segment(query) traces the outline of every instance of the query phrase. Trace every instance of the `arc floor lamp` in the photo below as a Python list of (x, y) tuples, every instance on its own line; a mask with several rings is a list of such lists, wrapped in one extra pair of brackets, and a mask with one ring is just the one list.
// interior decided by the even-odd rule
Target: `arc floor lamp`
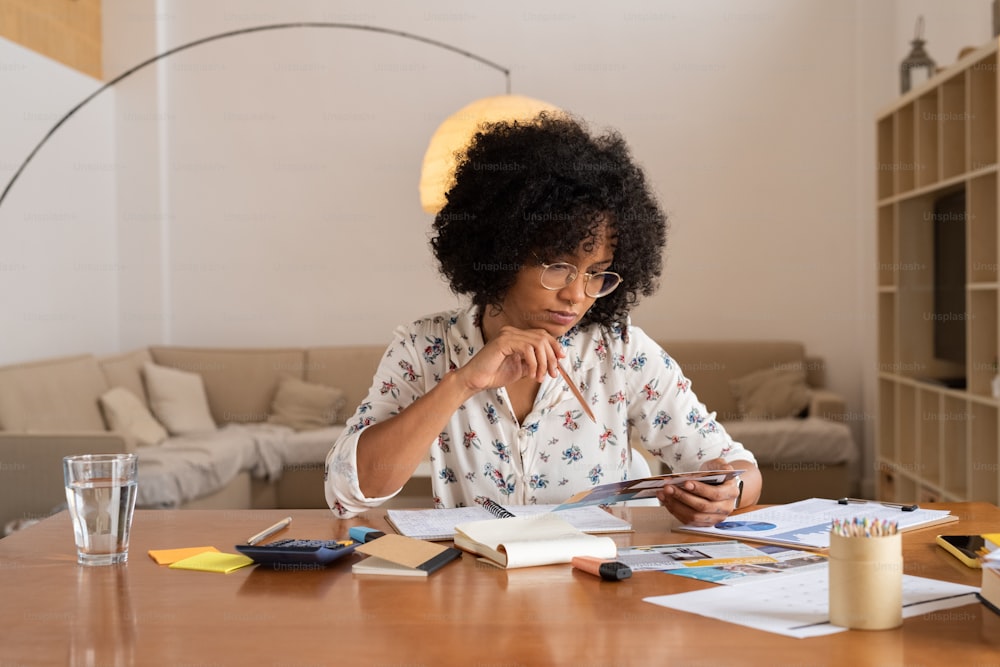
[(558, 110), (553, 105), (532, 98), (510, 94), (510, 70), (480, 56), (443, 42), (410, 33), (371, 25), (331, 22), (295, 22), (261, 25), (224, 32), (198, 39), (170, 49), (137, 64), (105, 83), (64, 114), (42, 138), (16, 170), (0, 195), (0, 207), (20, 175), (51, 136), (83, 107), (106, 90), (153, 63), (178, 53), (215, 41), (265, 31), (308, 28), (360, 30), (392, 35), (417, 41), (473, 59), (502, 73), (505, 78), (505, 93), (475, 101), (448, 117), (432, 135), (423, 160), (419, 188), (422, 209), (434, 214), (443, 206), (455, 166), (455, 153), (465, 147), (481, 123), (505, 119), (516, 119), (532, 117), (542, 110)]

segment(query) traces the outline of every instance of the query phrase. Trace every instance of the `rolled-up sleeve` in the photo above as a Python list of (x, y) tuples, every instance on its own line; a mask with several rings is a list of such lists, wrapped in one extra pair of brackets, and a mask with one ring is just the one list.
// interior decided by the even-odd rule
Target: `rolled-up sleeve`
[(427, 381), (420, 354), (416, 349), (409, 333), (404, 328), (397, 328), (392, 341), (381, 360), (368, 393), (351, 418), (347, 420), (347, 427), (332, 447), (326, 459), (325, 472), (325, 495), (331, 510), (341, 517), (350, 517), (379, 505), (398, 494), (399, 490), (389, 496), (368, 498), (361, 492), (357, 471), (357, 449), (361, 433), (370, 426), (395, 416), (426, 392)]
[(655, 342), (636, 328), (631, 334), (628, 368), (632, 371), (629, 375), (630, 393), (634, 398), (630, 406), (630, 418), (633, 432), (645, 448), (677, 472), (697, 470), (703, 462), (717, 458), (730, 462), (740, 460), (756, 463), (754, 455), (741, 444), (733, 439), (721, 424), (716, 421), (716, 413), (708, 409), (697, 397), (691, 383), (675, 360)]

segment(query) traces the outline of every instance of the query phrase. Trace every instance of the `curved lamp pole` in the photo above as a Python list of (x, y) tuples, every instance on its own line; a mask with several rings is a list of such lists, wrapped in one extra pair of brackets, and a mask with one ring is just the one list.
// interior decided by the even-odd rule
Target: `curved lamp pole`
[(475, 60), (504, 74), (506, 83), (506, 93), (510, 94), (510, 73), (509, 69), (482, 57), (443, 42), (407, 32), (367, 25), (333, 22), (294, 22), (263, 25), (229, 31), (198, 39), (170, 49), (146, 60), (126, 70), (97, 89), (63, 115), (56, 123), (42, 138), (14, 173), (0, 195), (0, 207), (23, 171), (46, 142), (62, 125), (87, 104), (103, 92), (135, 73), (160, 60), (177, 53), (211, 42), (250, 33), (297, 28), (326, 28), (360, 30), (392, 35), (420, 42), (456, 53)]

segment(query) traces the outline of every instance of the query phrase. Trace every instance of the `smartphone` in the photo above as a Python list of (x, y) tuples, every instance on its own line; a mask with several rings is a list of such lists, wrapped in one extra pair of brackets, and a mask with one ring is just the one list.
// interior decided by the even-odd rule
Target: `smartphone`
[(986, 553), (985, 540), (981, 535), (937, 535), (936, 542), (968, 567), (981, 568), (980, 554)]

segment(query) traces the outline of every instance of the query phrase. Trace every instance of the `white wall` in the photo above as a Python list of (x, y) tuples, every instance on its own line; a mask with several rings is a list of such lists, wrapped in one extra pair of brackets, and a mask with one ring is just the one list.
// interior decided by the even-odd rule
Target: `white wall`
[[(115, 91), (107, 91), (69, 120), (40, 150), (10, 189), (0, 208), (0, 363), (93, 351), (105, 354), (118, 348), (117, 291), (119, 263), (116, 239), (115, 182), (116, 171), (112, 117)], [(22, 163), (50, 129), (77, 103), (100, 87), (101, 83), (0, 37), (0, 193), (6, 187)]]
[[(673, 218), (662, 290), (638, 308), (635, 320), (659, 338), (796, 338), (827, 360), (830, 385), (848, 397), (855, 433), (870, 446), (874, 404), (874, 115), (897, 95), (898, 63), (906, 54), (916, 14), (925, 15), (928, 49), (941, 65), (952, 61), (960, 47), (989, 39), (989, 0), (957, 4), (943, 0), (835, 3), (818, 0), (757, 0), (590, 2), (425, 3), (233, 0), (199, 3), (170, 0), (105, 0), (106, 76), (111, 77), (158, 52), (227, 30), (288, 21), (349, 22), (405, 31), (472, 51), (512, 69), (513, 92), (545, 99), (603, 126), (618, 127), (628, 139)], [(99, 341), (80, 339), (78, 348), (132, 347), (157, 342), (197, 345), (283, 345), (385, 342), (394, 324), (456, 303), (436, 274), (426, 241), (431, 217), (420, 210), (416, 187), (425, 143), (440, 120), (474, 98), (503, 92), (502, 76), (466, 58), (400, 37), (350, 30), (294, 29), (238, 36), (178, 53), (116, 86), (117, 237), (82, 244), (81, 257), (104, 256), (120, 243), (118, 325)], [(32, 358), (51, 345), (12, 346), (8, 357)], [(26, 282), (26, 298), (49, 299), (48, 286)], [(15, 132), (3, 125), (0, 140)]]

